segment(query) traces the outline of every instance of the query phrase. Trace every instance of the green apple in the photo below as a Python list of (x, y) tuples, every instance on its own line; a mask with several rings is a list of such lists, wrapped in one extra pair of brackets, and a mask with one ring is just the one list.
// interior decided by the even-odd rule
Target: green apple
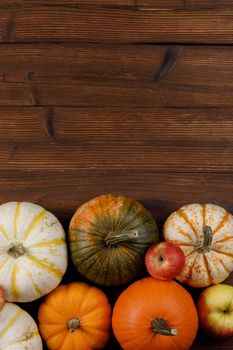
[(200, 295), (198, 301), (197, 307), (201, 325), (204, 331), (206, 331), (210, 336), (219, 337), (225, 338), (233, 336), (233, 286), (223, 284), (219, 284), (210, 287), (204, 290)]

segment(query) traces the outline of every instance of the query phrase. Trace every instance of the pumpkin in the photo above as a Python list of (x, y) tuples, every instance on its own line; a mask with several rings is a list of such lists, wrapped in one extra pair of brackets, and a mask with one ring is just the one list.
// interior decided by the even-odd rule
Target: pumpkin
[(59, 286), (56, 290), (46, 297), (45, 302), (40, 306), (38, 315), (40, 331), (50, 350), (70, 350), (74, 349), (85, 350), (100, 349), (104, 347), (109, 339), (111, 320), (111, 308), (105, 295), (100, 289), (81, 282), (75, 282), (68, 285)]
[(0, 312), (4, 306), (5, 302), (5, 295), (4, 291), (2, 287), (0, 287)]
[(43, 350), (42, 341), (38, 331), (38, 328), (35, 322), (30, 315), (18, 306), (12, 303), (6, 302), (3, 309), (0, 313), (0, 349), (9, 350)]
[(4, 285), (5, 297), (8, 301), (28, 302), (36, 299), (48, 293), (56, 287), (60, 282), (67, 266), (67, 251), (64, 231), (61, 225), (55, 216), (43, 208), (35, 204), (24, 202), (10, 202), (0, 206), (0, 284)]
[(72, 219), (70, 224), (69, 235), (70, 247), (73, 261), (78, 271), (87, 278), (101, 285), (118, 285), (126, 283), (135, 278), (142, 270), (144, 266), (144, 258), (147, 248), (154, 242), (158, 241), (158, 231), (156, 223), (149, 212), (139, 203), (123, 195), (102, 195), (91, 200), (84, 204), (77, 210)]
[(227, 278), (233, 269), (233, 216), (224, 209), (216, 205), (210, 204), (190, 204), (182, 207), (177, 211), (171, 214), (164, 224), (163, 234), (165, 239), (180, 246), (183, 250), (186, 257), (186, 262), (185, 267), (177, 278), (180, 281), (188, 284), (194, 287), (207, 287), (207, 286), (220, 283)]
[(181, 286), (176, 282), (172, 280), (167, 281), (157, 280), (151, 276), (138, 281), (129, 286), (119, 297), (114, 307), (112, 321), (113, 331), (123, 350), (185, 350), (189, 349), (195, 338), (198, 327), (198, 315), (193, 301), (189, 293)]

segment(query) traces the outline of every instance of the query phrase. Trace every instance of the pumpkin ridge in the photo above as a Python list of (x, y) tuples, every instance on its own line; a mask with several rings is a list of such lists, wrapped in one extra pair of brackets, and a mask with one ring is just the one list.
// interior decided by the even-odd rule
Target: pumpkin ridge
[[(75, 261), (78, 258), (79, 260), (78, 266), (79, 265), (81, 265), (89, 260), (89, 259), (95, 257), (93, 256), (97, 254), (99, 255), (101, 250), (105, 251), (105, 249), (103, 248), (101, 249), (99, 249), (94, 252), (92, 252), (87, 256), (85, 253), (85, 258), (83, 253), (83, 260), (81, 255), (81, 259), (79, 255), (77, 256), (79, 257), (75, 256), (78, 254), (75, 252), (72, 252), (72, 256), (73, 254)], [(81, 247), (80, 250), (87, 249), (89, 248), (87, 247)], [(95, 264), (95, 261), (94, 262)]]
[(20, 213), (20, 202), (17, 202), (16, 205), (14, 219), (14, 238), (16, 239), (18, 235), (17, 228), (17, 223)]
[[(77, 235), (76, 233), (80, 232), (79, 233), (81, 234), (88, 235), (88, 232), (83, 230), (76, 227), (75, 228), (71, 227), (70, 226), (69, 231), (72, 235), (73, 234), (75, 233), (74, 237), (72, 237), (72, 240), (70, 236), (69, 238), (70, 241), (76, 241), (80, 239), (78, 237), (77, 239)], [(101, 241), (103, 239), (103, 235), (102, 232), (98, 232), (98, 231), (96, 228), (94, 233), (93, 231), (91, 235), (94, 236), (100, 237)], [(93, 224), (92, 225), (93, 227)]]
[(195, 265), (196, 261), (198, 257), (198, 255), (196, 255), (196, 256), (193, 261), (193, 262), (189, 268), (188, 273), (184, 280), (183, 281), (183, 282), (188, 283), (190, 280), (192, 275), (192, 271)]
[(38, 243), (32, 244), (29, 246), (28, 247), (25, 243), (25, 247), (28, 249), (35, 248), (39, 248), (48, 247), (53, 245), (58, 246), (62, 245), (66, 242), (64, 237), (60, 237), (62, 238), (57, 238), (52, 240)]
[(177, 245), (182, 246), (180, 247), (184, 246), (193, 247), (193, 244), (184, 242), (180, 243), (179, 241), (172, 240), (168, 239), (170, 240), (167, 240), (167, 242)]
[[(101, 266), (103, 273), (103, 280), (106, 281), (108, 274), (111, 273), (110, 265), (110, 261), (109, 259), (111, 259), (111, 255), (110, 258), (109, 257), (109, 252), (110, 252), (109, 250), (105, 250), (105, 255), (102, 263)], [(105, 270), (102, 268), (105, 267)]]
[(3, 350), (3, 349), (13, 345), (16, 344), (20, 344), (33, 338), (39, 336), (39, 334), (38, 330), (34, 330), (36, 331), (30, 332), (29, 331), (28, 335), (25, 335), (24, 338), (18, 340), (16, 339), (12, 339), (10, 343), (5, 344), (0, 348)]
[(0, 266), (0, 271), (1, 271), (9, 260), (9, 258), (8, 256)]
[(215, 244), (216, 244), (229, 241), (232, 240), (233, 240), (233, 236), (226, 236), (228, 237), (224, 237), (223, 239), (216, 241), (215, 240)]
[(226, 210), (225, 213), (222, 219), (215, 229), (213, 230), (212, 235), (216, 234), (220, 229), (224, 227), (224, 226), (227, 222), (229, 217), (229, 214)]
[[(100, 233), (102, 240), (108, 232), (109, 230), (113, 230), (113, 222), (109, 214), (105, 213), (102, 218), (97, 217), (95, 223), (92, 224), (92, 229), (89, 234), (91, 235), (93, 231), (95, 232), (96, 230), (99, 234)], [(110, 227), (111, 225), (111, 229)]]
[(190, 252), (186, 255), (185, 254), (185, 258), (186, 258), (193, 254), (194, 252), (195, 254), (195, 248), (194, 250)]
[(193, 240), (191, 236), (186, 232), (178, 225), (177, 224), (177, 229), (180, 234), (186, 238), (190, 239), (191, 242), (193, 242)]
[(5, 328), (0, 334), (0, 338), (1, 340), (8, 331), (15, 323), (18, 318), (23, 314), (23, 310), (21, 309), (19, 309), (15, 314), (11, 320), (9, 322)]
[(221, 251), (216, 248), (212, 248), (212, 251), (214, 251), (223, 255), (225, 255), (231, 258), (233, 258), (233, 254), (228, 253), (224, 252)]
[(115, 266), (117, 277), (118, 280), (119, 278), (119, 283), (122, 284), (123, 284), (122, 275), (121, 269), (120, 268), (121, 260), (120, 251), (121, 250), (117, 249), (115, 251), (115, 256), (116, 262)]
[[(93, 230), (98, 231), (96, 232), (100, 233), (101, 237), (103, 237), (103, 232), (101, 232), (106, 230), (105, 224), (104, 226), (103, 221), (99, 216), (94, 209), (92, 205), (90, 205), (90, 208), (93, 212), (95, 216), (95, 220), (94, 224), (92, 221), (91, 225), (93, 226)], [(99, 226), (101, 227), (98, 227)]]
[(27, 258), (33, 262), (38, 268), (46, 271), (52, 274), (57, 278), (59, 279), (63, 276), (63, 272), (59, 269), (51, 266), (50, 265), (43, 262), (38, 259), (34, 256), (30, 254), (27, 254)]
[[(59, 318), (60, 318), (64, 316), (64, 314), (63, 313), (59, 313), (58, 307), (57, 309), (55, 309), (51, 306), (49, 302), (45, 301), (47, 300), (45, 299), (44, 303), (46, 307), (46, 308), (50, 309), (50, 312), (52, 312), (56, 314), (58, 319)], [(39, 322), (42, 324), (47, 324), (49, 323), (47, 319), (47, 318), (44, 320)], [(63, 324), (63, 322), (59, 320), (57, 323), (58, 324)], [(52, 322), (56, 323), (56, 319)], [(50, 296), (51, 298), (51, 293)]]
[[(118, 250), (117, 253), (122, 255), (121, 256), (121, 257), (124, 256), (128, 258), (128, 263), (129, 261), (131, 262), (127, 264), (127, 268), (130, 273), (131, 271), (131, 275), (135, 278), (135, 268), (142, 270), (142, 266), (138, 267), (139, 263), (136, 261), (133, 265), (134, 260), (134, 256), (131, 254), (135, 253), (127, 247), (127, 252), (126, 254), (125, 250)], [(126, 283), (125, 280), (122, 276), (122, 274), (125, 272), (121, 270), (120, 272), (121, 278), (122, 283)], [(119, 255), (118, 256), (119, 258)]]
[(6, 239), (6, 240), (10, 241), (10, 237), (8, 235), (6, 231), (2, 225), (1, 223), (0, 226), (0, 230), (3, 235)]
[(207, 226), (206, 225), (206, 204), (201, 204), (202, 209), (203, 223), (203, 227)]
[(26, 231), (24, 232), (23, 236), (23, 240), (26, 240), (31, 233), (39, 223), (44, 217), (46, 215), (47, 211), (43, 208), (37, 215), (35, 215), (28, 227)]
[(18, 268), (16, 263), (14, 263), (12, 271), (11, 279), (12, 289), (12, 293), (16, 301), (18, 298), (19, 293), (18, 289), (17, 282), (16, 276), (17, 277)]
[(217, 257), (218, 261), (220, 261), (221, 264), (227, 273), (229, 274), (233, 271), (230, 269), (230, 270), (225, 266), (224, 262), (221, 258)]
[[(92, 274), (91, 270), (93, 266), (98, 264), (103, 258), (105, 251), (105, 249), (103, 254), (98, 253), (100, 252), (97, 253), (98, 255), (96, 259), (92, 261), (93, 262), (89, 265), (88, 266), (87, 278), (89, 275), (90, 277), (90, 272), (92, 276)], [(80, 264), (78, 266), (82, 265), (84, 261), (85, 262), (87, 261), (91, 258), (89, 257), (90, 258), (86, 259), (81, 263), (80, 261)], [(81, 275), (82, 273), (82, 269), (80, 269)], [(102, 279), (102, 274), (101, 276), (101, 281)], [(92, 258), (94, 257), (92, 256), (91, 256)], [(93, 255), (95, 255), (94, 253)]]
[[(124, 220), (127, 221), (130, 211), (131, 212), (134, 205), (134, 203), (131, 199), (129, 205), (127, 208), (127, 210), (124, 210), (124, 212), (121, 217), (121, 222), (122, 228), (121, 228), (118, 230), (128, 229), (128, 226), (131, 226), (131, 224), (135, 219), (135, 218), (137, 215), (137, 213), (134, 213), (133, 217), (126, 223), (124, 223)], [(119, 220), (120, 222), (120, 217)]]
[(190, 227), (198, 240), (199, 236), (195, 228), (191, 222), (190, 221), (187, 215), (183, 210), (181, 207), (177, 212), (177, 213), (180, 217), (184, 219), (184, 220)]
[(26, 265), (25, 267), (25, 271), (26, 269), (29, 276), (33, 286), (39, 296), (43, 295), (43, 293), (38, 286), (34, 280), (34, 278), (30, 270), (29, 271)]
[(208, 281), (209, 286), (210, 285), (213, 284), (213, 280), (210, 272), (210, 268), (208, 260), (204, 252), (203, 255), (203, 259), (205, 268), (207, 273), (209, 283)]

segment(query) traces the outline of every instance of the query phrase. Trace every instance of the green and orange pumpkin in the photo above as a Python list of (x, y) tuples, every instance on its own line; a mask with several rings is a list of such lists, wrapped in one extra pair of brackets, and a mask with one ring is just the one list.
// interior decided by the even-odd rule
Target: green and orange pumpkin
[(87, 278), (101, 285), (117, 285), (124, 284), (137, 277), (144, 268), (144, 258), (146, 251), (151, 244), (158, 241), (159, 238), (157, 225), (152, 216), (141, 204), (134, 200), (123, 195), (113, 195), (109, 194), (97, 197), (83, 204), (76, 212), (71, 220), (69, 232), (69, 237), (72, 259), (78, 271)]

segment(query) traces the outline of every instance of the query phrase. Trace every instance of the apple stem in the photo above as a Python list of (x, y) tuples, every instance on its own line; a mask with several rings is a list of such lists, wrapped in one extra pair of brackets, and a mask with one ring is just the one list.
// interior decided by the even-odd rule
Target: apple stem
[(152, 321), (152, 328), (153, 332), (163, 335), (168, 336), (174, 336), (178, 334), (178, 332), (176, 328), (171, 328), (168, 324), (164, 319), (159, 318)]
[(119, 233), (120, 232), (110, 232), (106, 235), (105, 239), (105, 243), (109, 246), (117, 245), (118, 244), (122, 242), (135, 240), (136, 239), (139, 237), (139, 232), (136, 230), (131, 230), (131, 231)]

